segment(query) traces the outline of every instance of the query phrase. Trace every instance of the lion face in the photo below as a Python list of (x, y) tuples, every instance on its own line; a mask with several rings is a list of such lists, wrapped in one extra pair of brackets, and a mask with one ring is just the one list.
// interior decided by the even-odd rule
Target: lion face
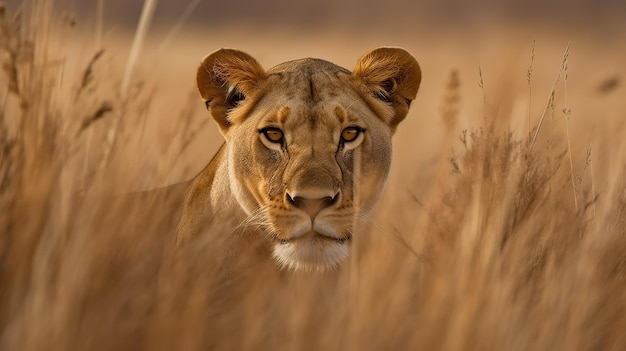
[(294, 269), (322, 269), (335, 266), (349, 254), (350, 243), (358, 223), (366, 218), (379, 197), (387, 177), (391, 158), (391, 137), (397, 125), (405, 116), (419, 86), (420, 72), (416, 61), (405, 50), (381, 48), (362, 57), (354, 73), (323, 60), (306, 59), (284, 63), (265, 72), (249, 55), (233, 50), (221, 50), (206, 57), (198, 72), (199, 89), (226, 140), (231, 191), (248, 216), (244, 224), (260, 226), (273, 247), (273, 255), (280, 265)]

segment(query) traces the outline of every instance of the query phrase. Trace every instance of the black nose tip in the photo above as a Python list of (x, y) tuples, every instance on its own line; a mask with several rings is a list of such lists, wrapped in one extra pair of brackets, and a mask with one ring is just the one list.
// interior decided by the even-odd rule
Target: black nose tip
[(307, 198), (303, 196), (293, 196), (287, 192), (286, 194), (287, 202), (293, 206), (299, 209), (303, 210), (313, 217), (323, 209), (329, 207), (333, 205), (338, 202), (339, 197), (339, 193), (337, 193), (333, 196), (324, 197), (315, 199)]

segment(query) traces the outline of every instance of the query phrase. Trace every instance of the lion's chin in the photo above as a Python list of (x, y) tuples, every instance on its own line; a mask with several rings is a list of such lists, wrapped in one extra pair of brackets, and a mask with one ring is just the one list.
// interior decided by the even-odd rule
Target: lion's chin
[(342, 261), (348, 257), (350, 252), (350, 242), (349, 238), (338, 240), (331, 240), (318, 237), (309, 237), (296, 240), (279, 242), (273, 245), (273, 256), (281, 267), (295, 271), (321, 271), (338, 268)]

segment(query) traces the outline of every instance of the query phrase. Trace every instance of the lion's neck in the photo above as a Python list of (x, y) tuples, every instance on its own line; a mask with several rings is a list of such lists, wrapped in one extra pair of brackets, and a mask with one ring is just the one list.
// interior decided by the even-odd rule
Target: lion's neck
[(245, 213), (234, 197), (231, 186), (231, 180), (229, 174), (229, 169), (226, 145), (223, 145), (218, 152), (210, 164), (216, 168), (208, 167), (206, 177), (210, 176), (213, 178), (211, 186), (211, 190), (210, 194), (212, 215), (218, 220), (239, 223), (245, 218)]
[(192, 181), (186, 195), (185, 203), (178, 229), (177, 242), (180, 244), (194, 237), (212, 230), (232, 230), (245, 220), (246, 214), (236, 200), (231, 189), (228, 167), (227, 146), (224, 144), (211, 161)]

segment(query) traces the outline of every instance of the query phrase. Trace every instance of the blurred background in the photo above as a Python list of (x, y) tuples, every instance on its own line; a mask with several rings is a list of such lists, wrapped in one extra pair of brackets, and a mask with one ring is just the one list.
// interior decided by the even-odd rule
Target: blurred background
[[(615, 0), (590, 1), (586, 0), (553, 0), (549, 1), (531, 0), (485, 0), (468, 2), (460, 0), (428, 1), (393, 0), (384, 2), (369, 0), (355, 1), (307, 0), (295, 2), (280, 0), (255, 1), (251, 0), (234, 1), (220, 0), (159, 0), (154, 22), (158, 26), (169, 26), (189, 8), (194, 8), (186, 21), (189, 26), (199, 26), (208, 30), (236, 25), (263, 28), (272, 28), (305, 32), (331, 27), (341, 31), (360, 31), (369, 28), (375, 31), (384, 30), (388, 34), (413, 28), (426, 27), (443, 30), (488, 21), (499, 21), (524, 25), (566, 26), (575, 29), (600, 30), (623, 23), (626, 6), (623, 1)], [(103, 4), (106, 24), (115, 26), (134, 27), (144, 1), (106, 0), (58, 0), (56, 5), (62, 9), (69, 9), (81, 15), (94, 16), (99, 2)], [(9, 0), (8, 5), (18, 6), (23, 1)]]

